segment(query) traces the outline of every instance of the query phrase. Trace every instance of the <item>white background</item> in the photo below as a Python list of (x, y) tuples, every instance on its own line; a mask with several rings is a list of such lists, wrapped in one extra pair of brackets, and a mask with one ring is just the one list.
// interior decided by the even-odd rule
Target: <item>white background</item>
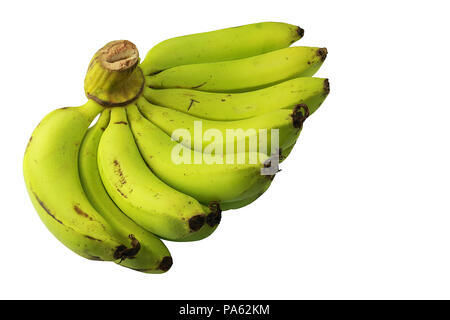
[[(446, 1), (241, 1), (61, 1), (4, 1), (0, 6), (1, 159), (0, 298), (48, 298), (245, 299), (388, 298), (450, 298), (450, 170), (449, 37), (448, 6)], [(83, 81), (88, 62), (96, 50), (111, 40), (127, 39), (138, 45), (142, 58), (152, 46), (166, 38), (262, 21), (280, 21), (299, 25), (305, 29), (305, 36), (297, 45), (326, 46), (330, 54), (317, 76), (330, 78), (331, 93), (325, 103), (305, 124), (300, 140), (267, 193), (252, 205), (237, 211), (225, 213), (219, 230), (208, 239), (195, 243), (167, 243), (175, 260), (172, 269), (164, 275), (146, 275), (119, 267), (113, 263), (88, 261), (69, 251), (53, 237), (39, 219), (28, 198), (22, 176), (22, 158), (28, 139), (37, 123), (49, 112), (58, 107), (79, 105), (84, 102)]]

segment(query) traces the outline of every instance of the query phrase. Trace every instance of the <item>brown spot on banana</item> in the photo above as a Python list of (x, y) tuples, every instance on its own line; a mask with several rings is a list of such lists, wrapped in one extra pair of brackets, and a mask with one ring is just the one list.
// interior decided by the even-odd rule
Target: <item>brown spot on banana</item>
[(113, 163), (115, 168), (115, 172), (118, 176), (119, 174), (120, 182), (122, 185), (126, 184), (126, 180), (124, 175), (121, 169), (120, 162), (119, 164), (118, 160), (114, 160)]
[(77, 205), (73, 205), (75, 206), (73, 207), (75, 211), (78, 215), (82, 216), (92, 221), (93, 219)]
[(97, 261), (104, 261), (103, 259), (97, 256), (94, 256), (87, 253), (84, 253), (87, 259)]
[(195, 102), (199, 103), (199, 101), (192, 99), (191, 100), (191, 101), (187, 109), (187, 111), (189, 111), (191, 107), (192, 107)]
[(127, 198), (127, 195), (122, 192), (119, 188), (115, 189), (119, 192), (119, 194), (125, 198)]
[(44, 202), (40, 200), (40, 199), (37, 195), (37, 194), (33, 192), (34, 195), (37, 201), (47, 214), (50, 216), (59, 223), (63, 225), (65, 224), (60, 220), (55, 217), (55, 216), (45, 204)]
[(192, 89), (197, 89), (205, 85), (207, 82), (205, 82), (201, 84), (193, 87), (190, 88)]
[(98, 239), (94, 237), (88, 235), (84, 235), (85, 238), (89, 239), (94, 241), (103, 242), (103, 240)]
[(127, 259), (131, 259), (135, 258), (135, 257), (140, 250), (141, 246), (139, 242), (132, 233), (128, 237), (130, 238), (131, 242), (131, 247), (129, 248), (123, 245), (118, 246), (115, 251), (114, 254), (114, 259), (120, 259), (120, 264), (123, 260)]

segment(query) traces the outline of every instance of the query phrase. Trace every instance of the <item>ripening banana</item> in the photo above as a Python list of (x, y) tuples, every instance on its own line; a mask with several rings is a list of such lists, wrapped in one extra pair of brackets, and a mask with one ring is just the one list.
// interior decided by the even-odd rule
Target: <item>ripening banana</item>
[(152, 74), (163, 70), (182, 65), (238, 59), (257, 55), (271, 51), (287, 47), (302, 37), (305, 32), (299, 27), (285, 23), (267, 22), (263, 22), (209, 32), (187, 35), (166, 40), (158, 44), (150, 50), (141, 65), (145, 75)]
[[(256, 200), (263, 194), (267, 191), (270, 185), (270, 183), (269, 183), (258, 190), (258, 192), (252, 195), (240, 200), (232, 201), (222, 204), (221, 209), (223, 210), (238, 209), (242, 207), (246, 206), (250, 204)], [(287, 158), (295, 145), (296, 141), (293, 144), (284, 148), (280, 149), (279, 157), (277, 158), (273, 158), (272, 157), (273, 161), (277, 161), (281, 163)]]
[(178, 88), (193, 89), (201, 91), (218, 92), (241, 92), (255, 90), (276, 84), (293, 78), (313, 76), (317, 71), (325, 60), (327, 53), (326, 48), (306, 47), (290, 47), (247, 58), (222, 62), (204, 63), (178, 66), (171, 68), (150, 76), (146, 76), (146, 85), (155, 88)]
[(223, 204), (223, 210), (227, 210), (238, 209), (248, 205), (255, 201), (263, 194), (267, 191), (271, 184), (267, 184), (256, 193), (254, 195), (246, 197), (246, 198), (230, 202)]
[(88, 259), (120, 262), (124, 266), (129, 266), (129, 260), (136, 255), (138, 250), (131, 239), (124, 241), (115, 237), (112, 228), (90, 203), (81, 185), (78, 168), (78, 157), (80, 145), (87, 130), (94, 117), (102, 110), (101, 106), (92, 101), (88, 101), (85, 105), (78, 107), (63, 108), (53, 111), (44, 118), (34, 131), (25, 152), (23, 167), (26, 186), (33, 204), (43, 222), (59, 241), (78, 254)]
[(211, 155), (192, 150), (173, 140), (167, 134), (145, 118), (143, 116), (135, 105), (129, 105), (127, 109), (128, 120), (142, 156), (151, 170), (163, 181), (175, 189), (191, 196), (203, 203), (208, 204), (214, 202), (219, 203), (221, 207), (225, 202), (238, 200), (254, 194), (263, 186), (269, 184), (274, 177), (270, 175), (262, 175), (262, 169), (266, 162), (271, 160), (266, 155), (254, 152), (245, 154), (245, 163), (241, 164), (235, 163), (226, 163), (225, 157)]
[(110, 121), (101, 138), (98, 149), (98, 166), (103, 183), (110, 196), (120, 209), (143, 228), (165, 239), (177, 241), (182, 241), (203, 228), (208, 215), (213, 213), (206, 212), (197, 200), (172, 188), (156, 177), (143, 160), (139, 151), (128, 123), (126, 111), (123, 107), (114, 107), (111, 111)]
[[(304, 120), (309, 113), (307, 105), (299, 105), (292, 109), (280, 109), (252, 118), (233, 121), (215, 121), (202, 119), (168, 108), (157, 106), (150, 103), (144, 98), (139, 98), (137, 104), (144, 116), (172, 137), (187, 147), (199, 151), (214, 149), (216, 154), (225, 155), (248, 151), (256, 151), (270, 155), (279, 152), (272, 149), (272, 135), (278, 134), (279, 142), (274, 148), (282, 148), (293, 143), (296, 138)], [(260, 130), (265, 130), (262, 135)]]
[(149, 102), (161, 106), (174, 109), (201, 118), (211, 120), (239, 120), (253, 117), (282, 108), (291, 108), (296, 105), (302, 103), (308, 105), (311, 115), (322, 104), (329, 92), (329, 84), (328, 79), (306, 77), (302, 77), (286, 81), (276, 85), (258, 90), (240, 93), (225, 93), (207, 92), (190, 89), (182, 89), (178, 88), (166, 89), (155, 89), (148, 87), (144, 88), (143, 95)]
[(106, 109), (102, 113), (99, 119), (95, 125), (89, 129), (82, 142), (79, 155), (79, 171), (82, 185), (87, 196), (93, 206), (112, 227), (115, 236), (123, 242), (130, 238), (136, 243), (138, 250), (132, 259), (128, 260), (128, 267), (146, 273), (161, 273), (169, 270), (172, 264), (172, 259), (167, 248), (161, 240), (151, 233), (140, 227), (123, 213), (110, 198), (105, 189), (102, 183), (97, 164), (97, 152), (99, 143), (103, 132), (108, 125), (109, 121), (110, 110)]

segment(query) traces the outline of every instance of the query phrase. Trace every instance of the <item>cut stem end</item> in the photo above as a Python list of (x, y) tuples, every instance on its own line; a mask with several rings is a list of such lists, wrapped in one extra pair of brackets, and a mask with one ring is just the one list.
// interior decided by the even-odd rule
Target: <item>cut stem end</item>
[(125, 40), (119, 40), (108, 43), (95, 54), (89, 65), (85, 80), (85, 92), (87, 97), (106, 107), (115, 106), (122, 106), (130, 103), (140, 95), (144, 86), (144, 77), (141, 70), (138, 66), (139, 60), (139, 53), (135, 45), (129, 41)]

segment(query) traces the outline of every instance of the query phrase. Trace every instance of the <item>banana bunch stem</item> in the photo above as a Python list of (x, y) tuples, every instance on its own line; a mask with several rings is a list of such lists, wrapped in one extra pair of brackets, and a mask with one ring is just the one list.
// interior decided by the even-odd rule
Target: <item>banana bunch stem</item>
[(135, 45), (129, 41), (125, 40), (119, 40), (108, 43), (95, 54), (90, 63), (88, 69), (85, 79), (84, 86), (87, 97), (106, 107), (127, 105), (137, 98), (142, 92), (144, 85), (144, 77), (142, 71), (138, 66), (139, 60), (139, 54)]

